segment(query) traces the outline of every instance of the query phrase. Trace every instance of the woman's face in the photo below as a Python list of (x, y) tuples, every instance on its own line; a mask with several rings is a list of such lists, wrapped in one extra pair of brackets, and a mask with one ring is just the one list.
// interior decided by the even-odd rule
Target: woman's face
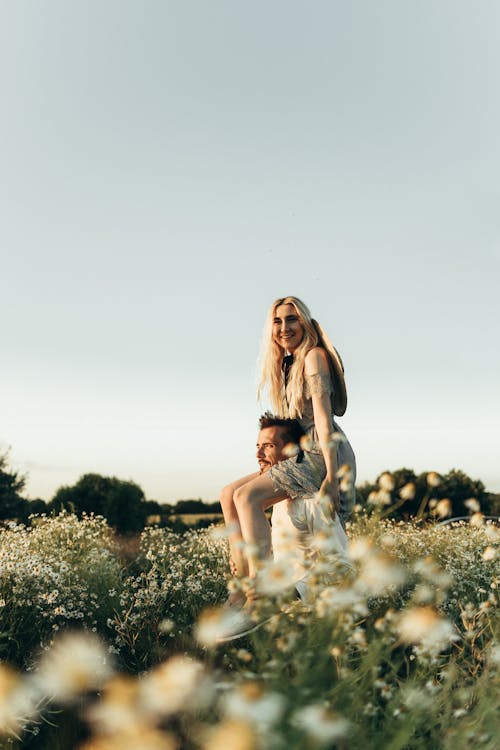
[(303, 339), (304, 329), (300, 321), (294, 306), (291, 304), (284, 304), (278, 306), (275, 311), (273, 320), (272, 333), (273, 341), (289, 352), (291, 353), (297, 349)]

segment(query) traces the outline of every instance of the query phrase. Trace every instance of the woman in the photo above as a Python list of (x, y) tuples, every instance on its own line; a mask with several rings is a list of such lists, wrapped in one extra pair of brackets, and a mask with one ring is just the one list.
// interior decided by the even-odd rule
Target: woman
[[(273, 408), (278, 416), (297, 419), (306, 434), (303, 449), (299, 454), (274, 465), (265, 474), (251, 474), (225, 487), (220, 498), (225, 521), (231, 530), (229, 540), (233, 571), (238, 576), (255, 577), (259, 560), (270, 555), (270, 527), (264, 512), (267, 507), (288, 497), (294, 499), (309, 497), (318, 491), (330, 498), (332, 514), (340, 512), (342, 522), (348, 516), (354, 502), (355, 458), (351, 447), (334, 420), (334, 415), (341, 416), (345, 412), (347, 400), (342, 363), (338, 354), (317, 322), (312, 318), (306, 305), (297, 298), (290, 296), (275, 301), (270, 309), (264, 333), (261, 381), (259, 387), (259, 395), (267, 387)], [(349, 482), (342, 481), (342, 490), (339, 481), (339, 468), (348, 465)], [(244, 552), (243, 545), (253, 553)]]

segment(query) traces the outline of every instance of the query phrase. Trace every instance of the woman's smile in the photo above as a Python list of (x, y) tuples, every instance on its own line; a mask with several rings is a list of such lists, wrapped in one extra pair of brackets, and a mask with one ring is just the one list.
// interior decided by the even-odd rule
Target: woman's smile
[(284, 349), (290, 352), (294, 351), (300, 344), (303, 338), (304, 333), (304, 329), (295, 309), (293, 305), (289, 304), (285, 304), (277, 307), (273, 321), (273, 340), (277, 343)]

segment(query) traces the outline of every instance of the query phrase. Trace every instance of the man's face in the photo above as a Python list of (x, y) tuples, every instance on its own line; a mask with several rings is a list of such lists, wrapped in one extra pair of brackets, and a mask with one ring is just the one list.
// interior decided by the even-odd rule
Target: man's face
[(256, 455), (261, 471), (267, 471), (271, 466), (287, 457), (283, 452), (286, 442), (282, 436), (283, 432), (283, 428), (277, 427), (268, 427), (261, 430), (258, 434)]

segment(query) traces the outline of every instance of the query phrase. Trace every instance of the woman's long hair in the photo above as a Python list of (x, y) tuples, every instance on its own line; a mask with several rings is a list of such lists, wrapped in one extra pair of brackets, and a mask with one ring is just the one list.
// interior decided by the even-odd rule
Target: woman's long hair
[[(293, 296), (276, 299), (272, 305), (267, 316), (263, 334), (261, 361), (261, 375), (258, 391), (258, 398), (264, 390), (268, 391), (273, 410), (281, 417), (297, 418), (302, 416), (304, 396), (304, 361), (307, 353), (313, 348), (318, 346), (324, 349), (327, 355), (333, 380), (335, 369), (335, 351), (329, 339), (318, 322), (312, 318), (309, 309), (301, 300)], [(294, 308), (304, 331), (303, 340), (294, 352), (293, 363), (289, 371), (286, 395), (283, 386), (283, 378), (282, 365), (285, 349), (273, 340), (272, 329), (277, 307), (286, 304), (291, 304)]]

